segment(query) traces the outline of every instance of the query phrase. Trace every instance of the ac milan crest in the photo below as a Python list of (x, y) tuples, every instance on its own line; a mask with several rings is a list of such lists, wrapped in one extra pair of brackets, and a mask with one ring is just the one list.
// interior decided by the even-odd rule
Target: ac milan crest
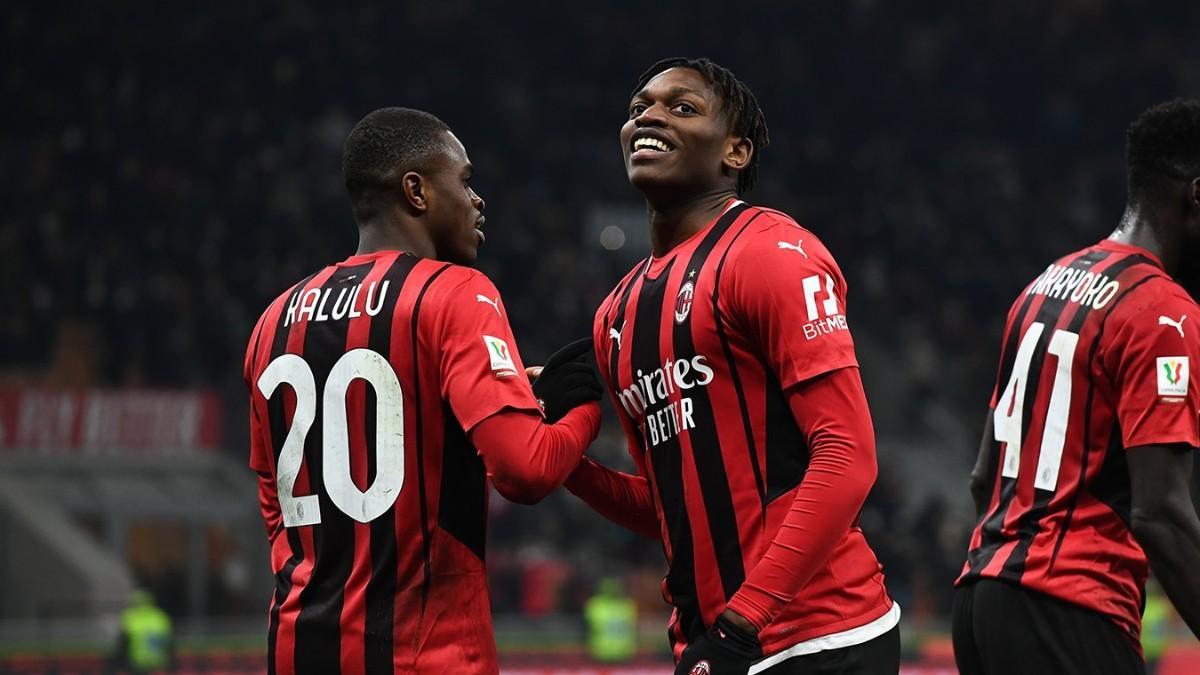
[(693, 302), (694, 290), (694, 285), (692, 281), (687, 281), (681, 286), (675, 302), (674, 316), (676, 324), (682, 324), (688, 317)]
[(689, 675), (711, 675), (711, 668), (708, 660), (701, 660), (694, 665), (689, 672)]

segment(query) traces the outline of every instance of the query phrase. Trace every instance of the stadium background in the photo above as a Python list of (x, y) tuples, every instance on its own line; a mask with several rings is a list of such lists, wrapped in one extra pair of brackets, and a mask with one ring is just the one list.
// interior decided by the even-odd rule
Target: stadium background
[[(0, 263), (0, 672), (91, 672), (115, 635), (115, 618), (132, 586), (147, 587), (176, 620), (183, 666), (197, 672), (256, 672), (261, 666), (270, 578), (247, 455), (245, 394), (239, 364), (252, 323), (266, 303), (291, 282), (353, 252), (356, 238), (340, 176), (340, 147), (352, 123), (373, 108), (399, 104), (433, 111), (457, 131), (476, 165), (475, 187), (487, 201), (488, 238), (479, 263), (503, 292), (525, 361), (536, 364), (560, 344), (588, 332), (593, 310), (619, 276), (649, 249), (643, 206), (624, 178), (617, 139), (632, 83), (646, 65), (669, 54), (706, 55), (731, 68), (757, 92), (773, 136), (750, 201), (784, 209), (819, 234), (839, 260), (851, 287), (849, 311), (879, 438), (880, 479), (861, 518), (904, 613), (905, 648), (912, 673), (945, 669), (951, 585), (963, 558), (971, 520), (965, 482), (991, 386), (1002, 319), (1012, 296), (1051, 259), (1107, 235), (1120, 216), (1124, 197), (1123, 130), (1138, 111), (1161, 99), (1200, 93), (1200, 4), (1099, 0), (984, 2), (965, 8), (930, 2), (589, 3), (570, 6), (444, 0), (418, 3), (211, 3), (203, 8), (165, 3), (7, 3), (3, 12)], [(663, 670), (665, 611), (657, 590), (664, 566), (659, 545), (618, 529), (563, 492), (532, 508), (493, 499), (488, 557), (498, 637), (506, 672), (538, 672), (547, 666), (584, 667), (581, 607), (603, 576), (618, 576), (639, 603), (645, 672)], [(630, 466), (621, 441), (610, 425), (590, 452), (611, 465)], [(1165, 665), (1191, 657), (1193, 641), (1176, 619)]]

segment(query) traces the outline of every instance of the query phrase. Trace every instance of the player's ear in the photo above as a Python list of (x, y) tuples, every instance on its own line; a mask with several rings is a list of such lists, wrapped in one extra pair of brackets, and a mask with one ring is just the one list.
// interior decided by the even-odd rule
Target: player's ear
[(754, 152), (753, 143), (749, 138), (741, 137), (729, 137), (726, 142), (725, 150), (723, 158), (723, 163), (725, 167), (732, 170), (741, 171), (749, 164)]
[(408, 207), (420, 213), (425, 212), (428, 208), (428, 183), (418, 172), (411, 171), (404, 174), (400, 180), (400, 189)]

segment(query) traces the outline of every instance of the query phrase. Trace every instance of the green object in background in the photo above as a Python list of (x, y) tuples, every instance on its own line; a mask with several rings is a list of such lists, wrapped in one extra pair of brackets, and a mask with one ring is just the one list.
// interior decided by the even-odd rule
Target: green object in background
[(1142, 620), (1142, 632), (1141, 636), (1144, 655), (1147, 662), (1156, 662), (1162, 655), (1166, 647), (1169, 621), (1171, 607), (1157, 583), (1152, 580), (1147, 584), (1145, 607)]
[(610, 663), (630, 660), (635, 656), (637, 647), (637, 612), (635, 602), (623, 593), (620, 583), (616, 579), (606, 578), (600, 582), (599, 591), (586, 602), (584, 610), (588, 629), (588, 652), (594, 660)]
[(140, 591), (133, 594), (131, 605), (121, 614), (121, 628), (127, 643), (127, 657), (129, 665), (137, 671), (142, 672), (165, 669), (170, 664), (171, 654), (172, 626), (169, 616), (155, 605), (152, 597), (147, 593)]

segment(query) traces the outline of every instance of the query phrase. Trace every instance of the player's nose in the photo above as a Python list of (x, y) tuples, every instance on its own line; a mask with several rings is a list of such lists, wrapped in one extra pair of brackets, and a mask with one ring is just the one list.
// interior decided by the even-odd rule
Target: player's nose
[(665, 126), (667, 120), (666, 111), (666, 107), (656, 103), (647, 107), (639, 114), (634, 119), (635, 125), (639, 127), (654, 126)]
[(473, 204), (477, 211), (481, 212), (485, 210), (486, 203), (473, 188), (470, 192), (472, 204)]

